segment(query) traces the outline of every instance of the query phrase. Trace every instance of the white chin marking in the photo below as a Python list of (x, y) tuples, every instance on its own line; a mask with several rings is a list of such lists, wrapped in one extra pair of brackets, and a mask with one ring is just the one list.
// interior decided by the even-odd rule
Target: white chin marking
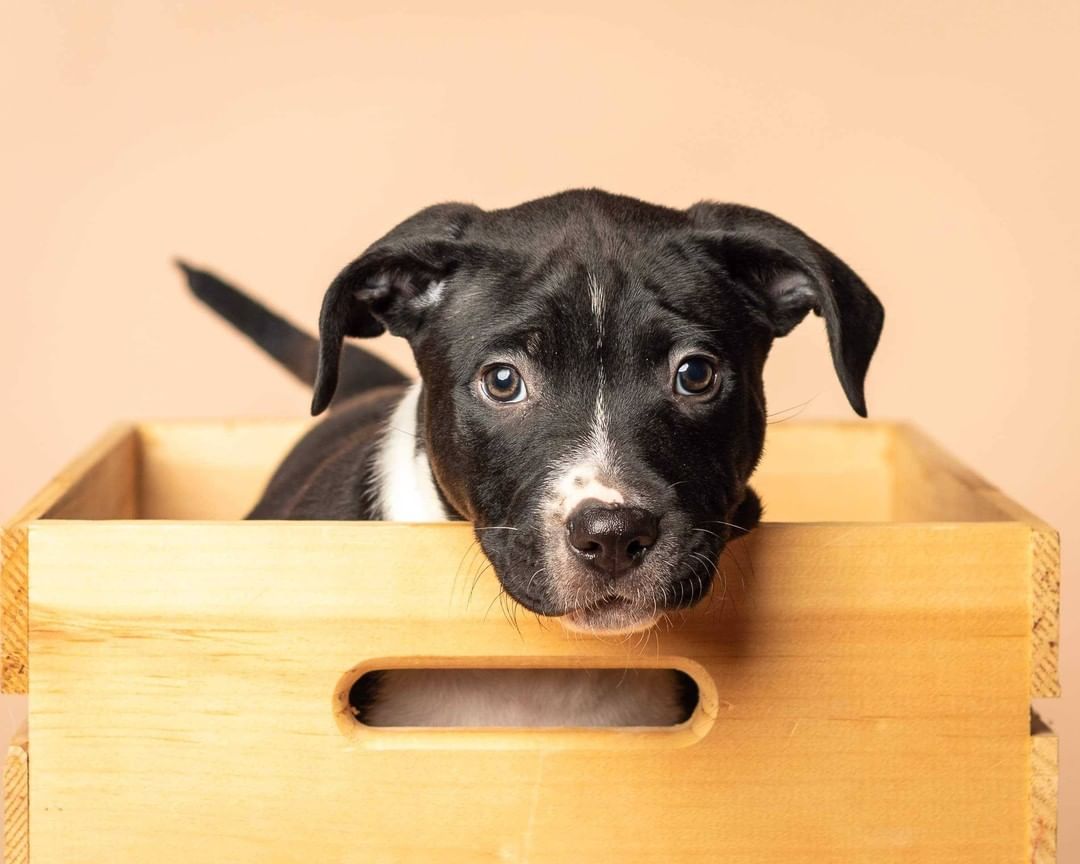
[(419, 381), (411, 385), (393, 411), (379, 446), (375, 464), (376, 491), (382, 519), (391, 521), (414, 522), (429, 522), (446, 521), (448, 516), (436, 489), (426, 454), (417, 450), (417, 408), (423, 384)]
[(602, 611), (586, 613), (581, 610), (575, 610), (560, 617), (559, 620), (566, 629), (572, 632), (598, 636), (622, 636), (644, 631), (653, 627), (659, 619), (659, 614), (648, 614), (635, 619), (623, 611), (613, 615)]

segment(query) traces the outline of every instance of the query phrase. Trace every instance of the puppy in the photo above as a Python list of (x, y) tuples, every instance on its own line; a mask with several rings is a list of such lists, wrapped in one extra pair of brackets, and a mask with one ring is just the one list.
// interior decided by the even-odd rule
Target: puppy
[[(709, 592), (719, 555), (730, 538), (756, 526), (762, 506), (748, 483), (762, 451), (767, 418), (761, 373), (773, 339), (785, 335), (811, 311), (824, 318), (836, 373), (854, 411), (865, 417), (864, 379), (883, 326), (883, 307), (860, 278), (828, 249), (776, 216), (744, 206), (703, 202), (681, 211), (596, 190), (574, 190), (497, 211), (456, 203), (428, 207), (396, 227), (343, 269), (325, 293), (316, 342), (207, 273), (186, 268), (193, 290), (314, 387), (313, 414), (327, 410), (342, 377), (343, 390), (329, 416), (302, 439), (279, 467), (249, 518), (426, 521), (468, 519), (505, 592), (522, 607), (588, 634), (625, 634), (651, 627), (664, 612), (693, 605)], [(385, 673), (366, 685), (367, 723), (503, 725), (520, 722), (518, 706), (538, 702), (535, 673), (502, 673), (496, 700), (477, 675)], [(669, 673), (641, 673), (617, 689), (606, 678), (620, 673), (598, 673), (589, 687), (564, 687), (554, 675), (539, 699), (558, 725), (676, 722), (685, 714), (680, 682)], [(407, 385), (398, 372), (343, 341), (387, 332), (409, 340), (422, 380)]]

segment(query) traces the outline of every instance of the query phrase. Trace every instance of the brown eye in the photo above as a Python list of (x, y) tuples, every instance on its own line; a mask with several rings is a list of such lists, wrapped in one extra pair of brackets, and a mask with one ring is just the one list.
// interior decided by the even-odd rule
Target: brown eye
[(523, 401), (527, 395), (526, 387), (522, 377), (516, 368), (508, 364), (497, 364), (487, 368), (482, 374), (481, 382), (484, 393), (495, 402), (504, 403), (514, 403)]
[(679, 395), (688, 396), (699, 396), (708, 392), (716, 382), (717, 372), (715, 361), (703, 355), (690, 355), (682, 360), (677, 368), (673, 385), (674, 392)]

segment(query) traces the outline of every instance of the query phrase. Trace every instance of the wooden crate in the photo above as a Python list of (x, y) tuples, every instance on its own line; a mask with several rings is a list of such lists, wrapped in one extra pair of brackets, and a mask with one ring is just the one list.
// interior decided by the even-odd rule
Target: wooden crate
[[(509, 625), (467, 525), (237, 522), (302, 423), (145, 423), (116, 429), (51, 483), (3, 532), (3, 686), (7, 692), (29, 692), (30, 748), (13, 743), (5, 771), (8, 860), (48, 864), (88, 862), (692, 862), (1049, 862), (1055, 859), (1056, 739), (1029, 730), (1029, 699), (1057, 695), (1058, 556), (1057, 533), (950, 458), (910, 427), (885, 424), (784, 423), (770, 428), (765, 462), (756, 478), (770, 521), (728, 549), (721, 567), (727, 589), (642, 640), (589, 640), (522, 613)], [(701, 703), (685, 725), (660, 729), (375, 729), (358, 726), (342, 704), (348, 687), (367, 668), (451, 666), (673, 666), (696, 677)]]

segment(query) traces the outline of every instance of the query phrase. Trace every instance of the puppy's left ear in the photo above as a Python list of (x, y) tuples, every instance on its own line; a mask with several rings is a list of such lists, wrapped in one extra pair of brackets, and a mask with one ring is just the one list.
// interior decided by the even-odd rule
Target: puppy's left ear
[(824, 317), (835, 369), (849, 402), (859, 415), (865, 417), (864, 379), (883, 326), (884, 310), (880, 302), (858, 275), (836, 255), (792, 225), (764, 211), (738, 205), (700, 202), (687, 210), (693, 226), (703, 232), (700, 236), (709, 253), (724, 269), (728, 277), (753, 291), (756, 302), (774, 336), (786, 336), (811, 310)]
[(427, 309), (437, 302), (447, 280), (463, 262), (479, 255), (479, 247), (463, 239), (466, 229), (483, 211), (469, 204), (442, 204), (426, 208), (400, 224), (343, 269), (325, 293), (319, 322), (320, 340), (319, 360), (311, 412), (317, 415), (329, 405), (337, 385), (338, 370), (343, 341), (347, 337), (373, 337), (388, 330), (395, 335), (411, 338), (416, 335)]

